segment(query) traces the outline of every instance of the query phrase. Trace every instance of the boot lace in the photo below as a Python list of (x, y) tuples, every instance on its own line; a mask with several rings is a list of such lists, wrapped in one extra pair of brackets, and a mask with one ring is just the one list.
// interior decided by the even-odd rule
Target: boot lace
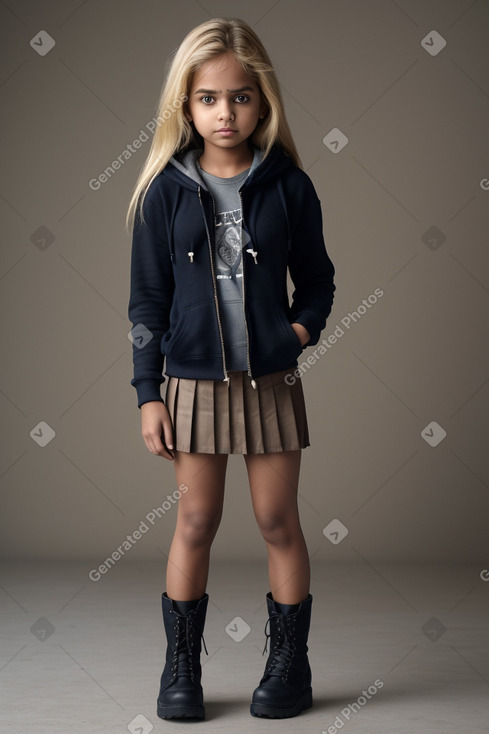
[[(176, 614), (174, 627), (175, 637), (175, 645), (173, 650), (171, 668), (172, 676), (172, 680), (176, 679), (177, 675), (182, 676), (189, 676), (193, 681), (195, 676), (194, 661), (195, 631), (194, 622), (192, 612), (184, 616)], [(208, 654), (204, 638), (202, 633), (201, 637), (206, 655)]]
[[(270, 675), (281, 676), (286, 681), (289, 673), (291, 663), (296, 649), (295, 636), (294, 621), (290, 615), (279, 615), (268, 618), (265, 628), (265, 645), (262, 655), (267, 651), (268, 640), (271, 639), (271, 648), (265, 671), (265, 675)], [(267, 632), (267, 625), (271, 630), (271, 634)]]

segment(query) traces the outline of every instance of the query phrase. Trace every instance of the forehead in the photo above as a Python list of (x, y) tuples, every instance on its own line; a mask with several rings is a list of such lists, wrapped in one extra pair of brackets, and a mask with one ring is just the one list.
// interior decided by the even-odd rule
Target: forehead
[(227, 88), (238, 87), (246, 84), (254, 88), (258, 88), (253, 79), (242, 67), (233, 54), (226, 54), (214, 58), (204, 62), (200, 68), (195, 72), (192, 83), (192, 89), (205, 84), (205, 87), (223, 91)]

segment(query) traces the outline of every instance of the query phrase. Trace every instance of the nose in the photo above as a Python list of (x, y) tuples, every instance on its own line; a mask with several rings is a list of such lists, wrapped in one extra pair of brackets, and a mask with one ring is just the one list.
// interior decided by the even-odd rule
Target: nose
[(221, 120), (225, 121), (233, 119), (234, 115), (232, 107), (232, 104), (227, 101), (223, 99), (220, 104), (218, 117), (220, 121)]

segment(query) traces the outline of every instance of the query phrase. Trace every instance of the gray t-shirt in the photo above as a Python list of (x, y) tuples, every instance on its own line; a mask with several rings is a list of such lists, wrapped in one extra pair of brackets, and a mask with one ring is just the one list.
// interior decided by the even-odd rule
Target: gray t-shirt
[(215, 245), (214, 257), (218, 299), (223, 335), (227, 369), (231, 371), (244, 371), (248, 370), (247, 359), (247, 345), (243, 304), (242, 281), (243, 276), (242, 263), (242, 217), (241, 204), (238, 191), (249, 174), (250, 168), (230, 178), (217, 177), (203, 170), (196, 160), (199, 174), (204, 181), (215, 202)]

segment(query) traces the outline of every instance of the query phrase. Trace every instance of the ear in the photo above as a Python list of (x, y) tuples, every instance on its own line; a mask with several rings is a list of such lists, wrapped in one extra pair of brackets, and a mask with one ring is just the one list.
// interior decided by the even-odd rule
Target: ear
[(183, 106), (183, 113), (188, 122), (191, 122), (192, 120), (191, 116), (188, 110), (188, 101), (186, 101)]

